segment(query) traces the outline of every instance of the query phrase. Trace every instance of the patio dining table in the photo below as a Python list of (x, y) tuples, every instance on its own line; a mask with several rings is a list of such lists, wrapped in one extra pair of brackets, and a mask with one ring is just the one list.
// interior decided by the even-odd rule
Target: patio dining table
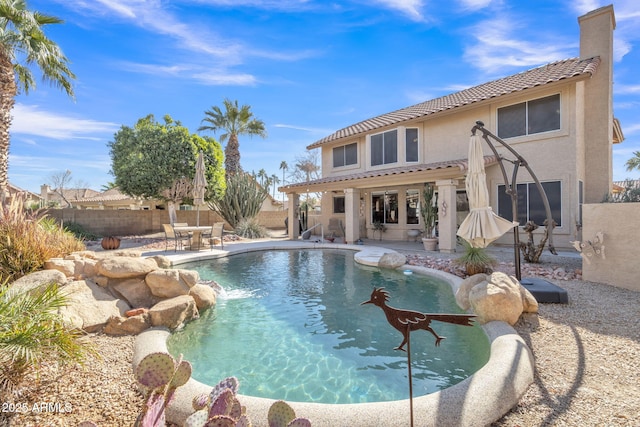
[(200, 250), (202, 247), (202, 233), (211, 230), (212, 226), (175, 226), (173, 230), (177, 233), (190, 233), (190, 247), (189, 245), (190, 250)]

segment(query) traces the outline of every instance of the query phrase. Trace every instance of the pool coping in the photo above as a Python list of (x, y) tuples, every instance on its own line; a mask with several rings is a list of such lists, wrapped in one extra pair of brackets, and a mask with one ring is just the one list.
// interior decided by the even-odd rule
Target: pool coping
[[(422, 426), (458, 426), (487, 425), (497, 420), (515, 406), (534, 379), (534, 357), (524, 341), (511, 326), (504, 322), (494, 321), (482, 326), (490, 341), (490, 357), (488, 362), (472, 376), (449, 388), (413, 399), (414, 424)], [(298, 415), (310, 419), (314, 427), (358, 426), (363, 427), (384, 425), (389, 427), (410, 425), (409, 399), (396, 401), (348, 404), (329, 404), (298, 402), (288, 402)], [(168, 257), (174, 265), (201, 259), (220, 257), (241, 253), (261, 250), (325, 248), (356, 250), (355, 260), (361, 264), (376, 266), (378, 260), (383, 254), (397, 252), (390, 249), (373, 246), (287, 241), (263, 241), (247, 244), (225, 245), (227, 250), (184, 254)], [(167, 409), (167, 421), (181, 425), (193, 411), (192, 402), (194, 397), (203, 393), (209, 393), (213, 385), (207, 385), (191, 378), (188, 383), (177, 389), (174, 399)], [(171, 332), (166, 328), (152, 328), (139, 334), (135, 341), (133, 360), (134, 369), (146, 355), (155, 352), (168, 352), (166, 342)], [(266, 426), (268, 409), (275, 400), (244, 395), (240, 394), (238, 398), (247, 409), (247, 413), (255, 427)], [(450, 283), (455, 294), (463, 279), (441, 271), (417, 266), (403, 265), (400, 269), (436, 276)]]

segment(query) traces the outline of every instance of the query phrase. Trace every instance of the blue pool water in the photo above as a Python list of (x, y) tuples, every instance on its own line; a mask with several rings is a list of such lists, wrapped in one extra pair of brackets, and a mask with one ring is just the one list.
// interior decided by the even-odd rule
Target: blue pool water
[[(406, 352), (393, 349), (402, 342), (402, 335), (388, 324), (382, 310), (377, 306), (359, 304), (369, 298), (374, 287), (384, 287), (390, 294), (389, 306), (425, 312), (462, 313), (456, 304), (451, 288), (446, 282), (432, 277), (364, 266), (353, 262), (353, 252), (337, 250), (291, 250), (254, 252), (217, 259), (193, 262), (179, 267), (198, 271), (202, 279), (217, 281), (225, 290), (214, 307), (202, 313), (201, 318), (186, 325), (184, 329), (173, 334), (168, 341), (169, 351), (176, 356), (181, 354), (194, 366), (193, 378), (212, 386), (229, 375), (239, 378), (241, 394), (284, 400), (337, 404), (388, 401), (409, 398)], [(422, 330), (411, 333), (413, 396), (425, 395), (451, 386), (471, 375), (486, 363), (489, 357), (489, 342), (481, 328), (432, 322), (431, 326), (438, 334), (447, 337), (437, 348), (432, 334)]]

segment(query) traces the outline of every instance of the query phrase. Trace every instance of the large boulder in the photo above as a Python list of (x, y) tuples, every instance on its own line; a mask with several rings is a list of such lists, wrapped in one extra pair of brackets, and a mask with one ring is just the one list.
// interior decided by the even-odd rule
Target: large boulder
[(192, 287), (197, 283), (199, 276), (197, 272), (189, 270), (177, 269), (158, 269), (146, 275), (145, 281), (151, 292), (154, 296), (162, 298), (172, 298), (181, 295), (187, 295)]
[(176, 329), (184, 323), (190, 320), (197, 318), (199, 314), (195, 301), (190, 295), (183, 295), (164, 300), (153, 306), (149, 311), (152, 326), (165, 326), (171, 329)]
[(120, 297), (128, 302), (130, 306), (135, 308), (140, 307), (150, 307), (158, 302), (160, 300), (152, 294), (150, 289), (147, 285), (144, 278), (136, 277), (135, 278), (119, 279), (110, 279), (108, 285), (114, 294)]
[(96, 265), (97, 272), (102, 275), (109, 278), (123, 278), (142, 277), (159, 268), (155, 260), (133, 256), (113, 256), (101, 259)]
[(11, 285), (11, 292), (19, 293), (28, 292), (35, 288), (39, 287), (39, 286), (51, 283), (56, 283), (64, 286), (68, 280), (64, 273), (58, 270), (40, 270), (24, 276), (14, 281)]
[(198, 283), (193, 286), (189, 291), (189, 295), (193, 297), (196, 303), (198, 310), (202, 310), (210, 307), (216, 304), (216, 293), (213, 288), (205, 284)]
[(104, 329), (104, 333), (108, 335), (136, 335), (151, 327), (151, 318), (147, 311), (131, 317), (114, 316), (110, 317)]
[(72, 282), (65, 287), (65, 291), (69, 294), (68, 298), (69, 304), (60, 310), (62, 317), (72, 326), (90, 332), (96, 332), (103, 328), (111, 316), (123, 316), (127, 310), (132, 309), (125, 301), (115, 298), (108, 292), (96, 284), (90, 281), (81, 280)]
[(74, 277), (75, 271), (75, 263), (73, 260), (69, 260), (60, 258), (53, 258), (44, 262), (44, 269), (49, 270), (56, 270), (61, 272), (67, 277)]
[(488, 280), (489, 275), (483, 273), (479, 273), (468, 277), (462, 281), (455, 295), (456, 302), (463, 310), (467, 310), (471, 308), (471, 305), (469, 301), (469, 293), (472, 288), (479, 284)]
[[(470, 306), (477, 317), (477, 321), (483, 324), (495, 320), (507, 322), (511, 325), (515, 324), (523, 312), (534, 313), (538, 311), (538, 305), (533, 295), (521, 285), (515, 277), (499, 272), (495, 272), (490, 275), (485, 275), (484, 280), (473, 277), (479, 282), (470, 288), (470, 285), (460, 287), (456, 296), (456, 301), (463, 301), (467, 298)], [(468, 291), (468, 297), (462, 294)]]
[(381, 256), (378, 262), (378, 267), (383, 268), (395, 269), (402, 266), (406, 264), (406, 256), (400, 253), (393, 252), (391, 253), (386, 253)]

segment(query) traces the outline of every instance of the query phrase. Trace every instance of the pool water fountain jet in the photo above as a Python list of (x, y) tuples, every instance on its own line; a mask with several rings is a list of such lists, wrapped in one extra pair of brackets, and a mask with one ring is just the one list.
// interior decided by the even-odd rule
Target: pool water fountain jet
[[(406, 351), (408, 362), (409, 395), (410, 413), (410, 423), (411, 427), (414, 425), (413, 409), (413, 388), (412, 383), (410, 334), (412, 330), (416, 330), (423, 329), (433, 334), (436, 339), (435, 346), (439, 346), (441, 341), (446, 337), (439, 336), (430, 326), (431, 321), (437, 321), (466, 326), (473, 326), (473, 319), (476, 315), (458, 314), (424, 313), (415, 311), (399, 309), (386, 305), (386, 303), (389, 299), (389, 293), (382, 288), (374, 288), (371, 295), (370, 299), (361, 303), (361, 305), (369, 304), (373, 304), (381, 308), (385, 314), (386, 318), (390, 325), (403, 334), (403, 340), (399, 346), (394, 349)], [(408, 349), (403, 349), (406, 344)]]

